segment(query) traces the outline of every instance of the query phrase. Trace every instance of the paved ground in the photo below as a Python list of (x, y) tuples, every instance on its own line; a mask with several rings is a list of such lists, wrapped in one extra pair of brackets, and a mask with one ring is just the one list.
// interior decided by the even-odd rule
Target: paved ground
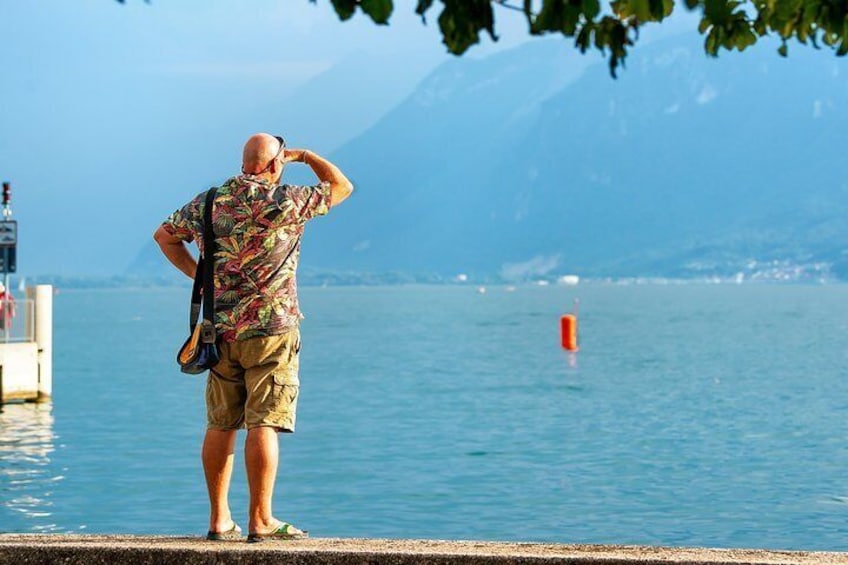
[(848, 564), (848, 553), (806, 552), (617, 546), (415, 540), (325, 539), (251, 544), (240, 542), (208, 542), (199, 538), (127, 536), (32, 535), (0, 534), (0, 564), (81, 563), (94, 565), (104, 563), (220, 564), (225, 563), (252, 564), (267, 563), (349, 565), (354, 564), (385, 565), (460, 564), (636, 564), (714, 564), (719, 565)]

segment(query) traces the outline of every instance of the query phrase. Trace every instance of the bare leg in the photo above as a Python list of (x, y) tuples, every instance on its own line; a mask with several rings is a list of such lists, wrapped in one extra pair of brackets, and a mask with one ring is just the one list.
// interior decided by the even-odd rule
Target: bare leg
[(202, 449), (202, 458), (211, 508), (209, 530), (213, 532), (224, 532), (232, 526), (232, 519), (228, 501), (228, 493), (233, 469), (234, 451), (234, 445), (236, 437), (236, 431), (207, 430)]
[(272, 500), (278, 465), (279, 449), (276, 428), (265, 426), (249, 429), (245, 446), (245, 459), (250, 496), (249, 509), (249, 532), (267, 533), (274, 530), (280, 522), (273, 517), (272, 508)]

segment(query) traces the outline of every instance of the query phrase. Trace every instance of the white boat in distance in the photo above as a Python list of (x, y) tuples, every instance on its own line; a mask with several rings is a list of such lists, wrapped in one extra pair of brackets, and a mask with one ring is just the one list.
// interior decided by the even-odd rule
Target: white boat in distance
[(579, 283), (580, 277), (577, 275), (571, 274), (562, 276), (557, 279), (558, 284), (570, 286), (575, 286)]

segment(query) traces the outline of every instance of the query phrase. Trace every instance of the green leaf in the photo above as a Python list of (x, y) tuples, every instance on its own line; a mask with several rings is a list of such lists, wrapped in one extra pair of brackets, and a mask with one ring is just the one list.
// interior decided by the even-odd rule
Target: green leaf
[(649, 21), (652, 19), (651, 0), (630, 0), (632, 8), (632, 13), (640, 22)]
[(393, 10), (393, 4), (392, 0), (361, 0), (360, 5), (361, 8), (365, 13), (369, 15), (374, 22), (380, 25), (387, 25)]
[(582, 9), (586, 19), (590, 21), (595, 19), (600, 12), (600, 5), (599, 0), (582, 0)]
[(439, 17), (439, 24), (443, 37), (443, 41), (451, 53), (461, 55), (472, 45), (478, 43), (480, 31), (486, 30), (494, 41), (498, 40), (494, 30), (494, 16), (490, 0), (442, 0), (444, 8)]
[(749, 29), (744, 29), (746, 30), (740, 32), (736, 37), (736, 48), (740, 51), (742, 51), (748, 47), (756, 43), (757, 39), (756, 35)]
[(577, 35), (575, 42), (576, 46), (580, 49), (581, 53), (585, 53), (591, 45), (591, 32), (593, 28), (592, 24), (587, 23), (582, 27), (580, 31)]
[(754, 21), (753, 27), (756, 33), (760, 36), (764, 36), (767, 32), (765, 19), (761, 15)]
[(717, 37), (716, 30), (714, 27), (709, 33), (705, 41), (705, 50), (707, 54), (714, 57), (717, 55), (718, 47), (718, 42)]
[[(558, 34), (574, 38), (574, 47), (584, 53), (593, 47), (607, 56), (612, 76), (623, 66), (630, 46), (638, 39), (641, 27), (649, 22), (661, 22), (671, 14), (677, 2), (696, 12), (699, 17), (698, 30), (704, 36), (704, 49), (709, 56), (715, 57), (723, 50), (744, 50), (756, 44), (760, 37), (776, 35), (782, 40), (777, 53), (787, 57), (789, 40), (795, 39), (801, 43), (810, 43), (818, 49), (823, 45), (830, 47), (838, 56), (848, 55), (848, 0), (608, 0), (555, 0), (440, 0), (442, 7), (438, 24), (449, 52), (460, 55), (479, 42), (481, 32), (486, 31), (495, 40), (495, 10), (499, 16), (508, 12), (496, 10), (495, 5), (503, 4), (523, 12), (528, 22), (530, 35)], [(334, 9), (342, 20), (350, 19), (359, 7), (377, 24), (387, 24), (393, 12), (393, 0), (331, 0)], [(415, 12), (423, 18), (437, 2), (433, 0), (415, 0)]]
[(531, 33), (539, 34), (548, 31), (559, 32), (562, 28), (562, 23), (565, 4), (562, 0), (544, 0), (541, 8), (534, 20), (531, 29)]
[(568, 37), (572, 37), (576, 34), (577, 28), (581, 18), (582, 13), (582, 9), (580, 5), (568, 2), (563, 12), (563, 16), (560, 30), (562, 34)]
[(664, 0), (616, 0), (610, 4), (613, 11), (621, 20), (627, 20), (634, 17), (638, 22), (656, 21), (662, 19), (664, 11)]
[(337, 14), (342, 21), (346, 21), (352, 17), (356, 8), (356, 0), (331, 0), (334, 8)]
[(422, 17), (422, 19), (426, 24), (425, 16), (426, 12), (430, 9), (433, 3), (433, 0), (418, 0), (417, 6), (415, 12)]
[(649, 4), (651, 19), (653, 21), (661, 21), (665, 17), (666, 13), (666, 6), (664, 0), (649, 0)]

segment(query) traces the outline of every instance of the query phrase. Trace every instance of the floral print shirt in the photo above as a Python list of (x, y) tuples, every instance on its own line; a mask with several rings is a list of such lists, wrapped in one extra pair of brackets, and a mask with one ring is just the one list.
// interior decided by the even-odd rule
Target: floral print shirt
[[(282, 334), (296, 327), (302, 317), (299, 309), (295, 275), (300, 252), (300, 243), (306, 220), (328, 213), (331, 201), (330, 184), (325, 182), (314, 186), (274, 185), (253, 175), (240, 175), (227, 180), (217, 191), (213, 209), (213, 226), (216, 239), (215, 270), (215, 293), (216, 329), (223, 340), (230, 341)], [(206, 192), (203, 192), (167, 218), (163, 225), (168, 233), (184, 241), (195, 241), (203, 254), (203, 220)]]

